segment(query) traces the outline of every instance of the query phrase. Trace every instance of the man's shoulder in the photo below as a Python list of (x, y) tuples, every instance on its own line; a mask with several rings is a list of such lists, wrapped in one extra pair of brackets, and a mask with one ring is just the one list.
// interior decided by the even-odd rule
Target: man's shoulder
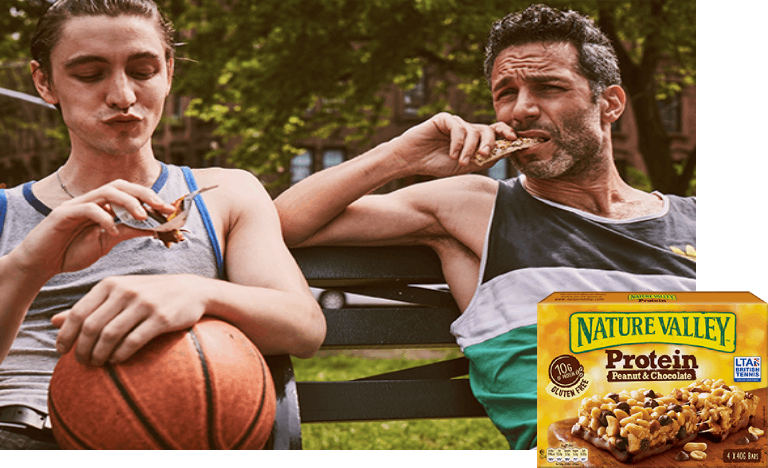
[(485, 176), (474, 174), (469, 174), (431, 180), (410, 185), (391, 194), (401, 199), (432, 212), (450, 212), (474, 210), (481, 206), (493, 203), (499, 187), (499, 181)]
[(491, 193), (495, 194), (498, 189), (499, 181), (486, 176), (475, 174), (467, 174), (431, 180), (415, 185), (426, 191), (440, 194), (444, 194), (446, 191), (470, 193), (484, 194)]
[(238, 220), (243, 214), (248, 215), (272, 208), (272, 200), (268, 193), (257, 177), (247, 170), (216, 167), (208, 168), (192, 169), (192, 172), (199, 187), (205, 187), (216, 186), (215, 190), (207, 191), (202, 195), (208, 205), (225, 220)]
[(250, 172), (246, 170), (234, 168), (212, 167), (206, 168), (196, 168), (191, 170), (197, 180), (201, 180), (215, 182), (246, 183), (251, 183), (258, 182), (258, 179)]

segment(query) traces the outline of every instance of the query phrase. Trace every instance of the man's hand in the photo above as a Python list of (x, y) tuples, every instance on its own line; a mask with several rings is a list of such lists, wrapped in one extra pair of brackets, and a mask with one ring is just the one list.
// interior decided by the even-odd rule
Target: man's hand
[(81, 196), (63, 203), (57, 207), (37, 226), (29, 234), (13, 254), (20, 268), (28, 270), (32, 274), (50, 277), (61, 272), (77, 271), (88, 267), (122, 241), (139, 236), (153, 235), (152, 232), (137, 230), (116, 222), (111, 205), (119, 205), (125, 207), (136, 219), (146, 219), (147, 214), (142, 202), (164, 213), (173, 213), (173, 207), (161, 199), (151, 189), (124, 181), (117, 180)]
[(410, 129), (390, 142), (393, 153), (403, 166), (409, 168), (409, 172), (438, 177), (443, 177), (471, 172), (480, 168), (472, 159), (475, 154), (489, 155), (497, 138), (516, 139), (514, 131), (506, 124), (499, 122), (492, 125), (471, 124), (457, 116), (446, 113), (440, 113), (423, 123)]
[(193, 275), (160, 275), (156, 276), (127, 276), (106, 278), (98, 284), (68, 311), (58, 314), (52, 318), (53, 325), (60, 328), (56, 345), (58, 351), (63, 354), (74, 347), (77, 360), (88, 365), (100, 366), (107, 362), (118, 363), (127, 359), (152, 339), (164, 333), (188, 328), (199, 321), (205, 310), (205, 302), (200, 293), (205, 288), (199, 284), (200, 277)]

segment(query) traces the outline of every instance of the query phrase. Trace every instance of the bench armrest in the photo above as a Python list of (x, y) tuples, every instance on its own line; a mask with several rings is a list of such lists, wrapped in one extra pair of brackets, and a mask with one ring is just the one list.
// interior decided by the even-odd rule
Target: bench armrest
[(287, 355), (280, 355), (276, 356), (266, 356), (265, 359), (270, 369), (275, 386), (276, 394), (276, 414), (273, 428), (265, 449), (284, 450), (302, 449), (301, 432), (301, 424), (297, 388), (291, 358)]

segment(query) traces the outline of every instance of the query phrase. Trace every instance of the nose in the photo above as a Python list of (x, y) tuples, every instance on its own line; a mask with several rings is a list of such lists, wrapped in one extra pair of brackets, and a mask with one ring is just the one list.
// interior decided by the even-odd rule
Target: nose
[(517, 125), (524, 126), (538, 119), (540, 115), (540, 109), (534, 95), (526, 89), (524, 88), (519, 91), (513, 107), (511, 116), (513, 123), (513, 128)]
[(124, 111), (130, 108), (136, 101), (136, 95), (129, 77), (124, 73), (116, 73), (109, 82), (109, 87), (107, 91), (106, 102), (108, 106), (114, 109)]

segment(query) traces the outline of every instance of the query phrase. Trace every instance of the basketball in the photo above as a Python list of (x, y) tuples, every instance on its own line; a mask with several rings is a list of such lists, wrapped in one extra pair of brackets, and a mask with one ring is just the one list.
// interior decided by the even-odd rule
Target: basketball
[(128, 360), (120, 364), (89, 367), (77, 362), (72, 351), (62, 356), (54, 370), (49, 390), (48, 403), (54, 436), (61, 447), (67, 449), (262, 449), (268, 440), (275, 417), (276, 395), (271, 375), (262, 355), (252, 342), (234, 326), (219, 320), (205, 318), (188, 330), (170, 333), (157, 337)]

